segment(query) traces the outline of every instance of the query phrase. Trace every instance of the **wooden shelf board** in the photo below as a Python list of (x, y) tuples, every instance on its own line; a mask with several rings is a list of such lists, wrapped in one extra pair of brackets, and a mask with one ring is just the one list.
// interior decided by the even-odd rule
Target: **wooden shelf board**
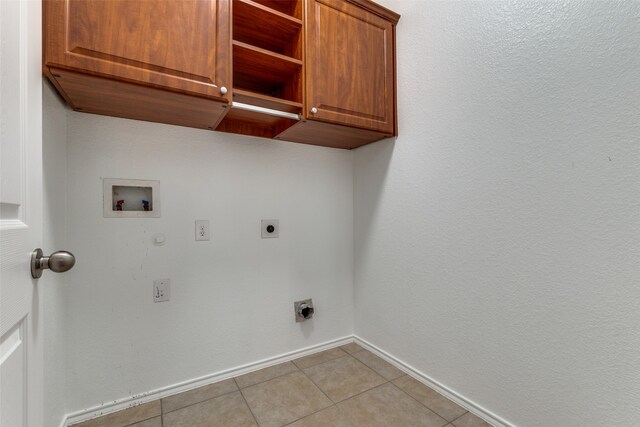
[(301, 0), (252, 0), (253, 2), (258, 3), (266, 7), (271, 9), (276, 10), (289, 16), (300, 19), (301, 17)]
[(234, 101), (257, 106), (267, 108), (274, 109), (280, 111), (295, 113), (297, 114), (301, 113), (303, 107), (302, 103), (281, 99), (258, 93), (236, 88), (233, 88), (233, 99)]
[(302, 100), (300, 83), (302, 66), (301, 61), (236, 41), (233, 41), (233, 87), (297, 102)]
[(278, 53), (294, 56), (299, 59), (301, 54), (301, 37), (302, 21), (298, 19), (272, 9), (250, 0), (234, 0), (233, 7), (233, 35), (234, 39)]
[(266, 67), (272, 66), (275, 67), (279, 67), (284, 71), (287, 69), (293, 70), (302, 67), (302, 61), (298, 59), (285, 55), (277, 53), (239, 41), (235, 40), (233, 42), (233, 49), (234, 61), (236, 56), (240, 56), (239, 60), (249, 60), (255, 64), (261, 64)]

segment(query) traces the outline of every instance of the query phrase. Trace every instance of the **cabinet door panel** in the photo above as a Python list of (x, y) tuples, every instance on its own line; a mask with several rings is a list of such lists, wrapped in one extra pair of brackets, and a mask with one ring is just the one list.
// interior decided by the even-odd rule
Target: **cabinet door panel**
[(46, 24), (45, 65), (79, 71), (91, 74), (160, 87), (185, 93), (228, 100), (220, 91), (221, 86), (231, 87), (229, 0), (47, 0), (45, 4)]
[[(306, 114), (308, 118), (378, 131), (393, 135), (395, 125), (394, 28), (392, 23), (380, 17), (343, 0), (309, 0), (306, 20), (307, 74), (306, 85), (307, 91)], [(309, 113), (312, 108), (318, 109), (315, 114)]]

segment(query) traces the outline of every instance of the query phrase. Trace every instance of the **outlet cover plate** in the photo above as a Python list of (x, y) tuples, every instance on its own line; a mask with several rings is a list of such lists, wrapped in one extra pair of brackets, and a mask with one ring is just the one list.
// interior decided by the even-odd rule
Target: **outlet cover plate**
[(195, 241), (210, 241), (209, 224), (209, 220), (195, 220)]
[(170, 295), (171, 291), (170, 287), (171, 283), (170, 284), (170, 279), (157, 279), (153, 281), (153, 302), (164, 302), (170, 300)]
[(279, 220), (275, 219), (270, 220), (261, 220), (261, 236), (264, 240), (264, 238), (279, 238)]

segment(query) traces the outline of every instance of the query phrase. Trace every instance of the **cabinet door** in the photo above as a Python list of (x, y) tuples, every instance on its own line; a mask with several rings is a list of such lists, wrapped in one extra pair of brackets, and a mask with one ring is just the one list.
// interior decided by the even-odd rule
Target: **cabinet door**
[(306, 118), (383, 132), (390, 135), (395, 133), (394, 26), (390, 21), (344, 0), (309, 0), (306, 18)]
[(230, 4), (228, 0), (45, 0), (45, 66), (68, 69), (94, 75), (163, 88), (184, 93), (229, 101), (230, 95), (221, 94), (221, 87), (231, 88)]

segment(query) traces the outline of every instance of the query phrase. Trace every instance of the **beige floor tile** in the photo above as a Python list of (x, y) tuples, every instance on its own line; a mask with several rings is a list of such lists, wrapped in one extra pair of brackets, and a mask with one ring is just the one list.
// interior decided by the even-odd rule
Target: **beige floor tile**
[(288, 425), (287, 427), (359, 427), (353, 425), (350, 420), (348, 415), (335, 405), (315, 413), (293, 423)]
[(463, 416), (453, 421), (452, 424), (457, 427), (491, 427), (491, 425), (475, 415), (470, 413), (468, 413)]
[(341, 346), (340, 347), (340, 348), (347, 352), (351, 354), (364, 350), (365, 349), (356, 343), (354, 342)]
[(386, 380), (359, 361), (350, 356), (347, 356), (318, 365), (313, 366), (303, 370), (311, 379), (333, 402), (338, 402), (370, 389), (386, 382)]
[(400, 377), (405, 374), (400, 370), (376, 355), (368, 351), (364, 350), (359, 352), (353, 353), (352, 356), (356, 358), (375, 371), (387, 380), (392, 380)]
[(300, 369), (304, 369), (315, 365), (339, 358), (348, 354), (339, 348), (334, 348), (328, 350), (317, 353), (297, 359), (293, 361)]
[(343, 410), (349, 417), (352, 424), (356, 426), (379, 427), (442, 427), (448, 422), (437, 415), (391, 384), (388, 383), (338, 404), (339, 409)]
[(244, 388), (242, 393), (261, 426), (281, 426), (311, 414), (321, 409), (331, 406), (332, 402), (301, 372), (297, 371), (259, 384)]
[(170, 412), (163, 415), (163, 427), (256, 427), (257, 425), (241, 394), (238, 391), (227, 394)]
[(120, 427), (127, 426), (161, 415), (160, 400), (150, 402), (140, 405), (116, 412), (97, 418), (88, 421), (72, 425), (75, 427)]
[(269, 367), (237, 377), (235, 379), (239, 387), (243, 388), (266, 381), (298, 370), (298, 368), (291, 362), (284, 363)]
[(162, 427), (162, 421), (160, 416), (154, 418), (127, 426), (128, 427)]
[(173, 411), (178, 409), (232, 392), (238, 390), (238, 389), (233, 379), (228, 379), (171, 396), (162, 399), (162, 412), (165, 413)]
[(461, 416), (468, 411), (450, 400), (413, 378), (406, 375), (397, 379), (393, 383), (408, 394), (439, 415), (449, 421), (451, 421)]

